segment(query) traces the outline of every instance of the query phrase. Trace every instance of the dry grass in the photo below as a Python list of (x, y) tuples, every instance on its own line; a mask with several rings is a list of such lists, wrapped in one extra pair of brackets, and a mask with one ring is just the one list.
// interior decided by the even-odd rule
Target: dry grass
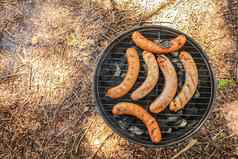
[(232, 33), (229, 27), (226, 23), (223, 16), (224, 10), (226, 7), (224, 3), (216, 0), (212, 0), (208, 1), (204, 0), (200, 1), (193, 0), (191, 1), (177, 1), (177, 3), (169, 8), (167, 10), (156, 15), (151, 18), (152, 21), (167, 22), (169, 26), (180, 30), (192, 36), (202, 47), (207, 53), (215, 69), (217, 78), (232, 78), (232, 65), (230, 62), (234, 56), (236, 48), (236, 44), (233, 38)]
[[(17, 130), (21, 133), (37, 127), (34, 115), (34, 112), (38, 110), (39, 106), (52, 105), (60, 105), (65, 101), (66, 97), (70, 96), (79, 83), (83, 78), (80, 74), (83, 70), (80, 68), (89, 66), (92, 59), (91, 56), (95, 47), (100, 31), (103, 31), (102, 24), (102, 15), (100, 9), (96, 12), (92, 11), (91, 7), (97, 9), (94, 3), (87, 6), (82, 7), (80, 3), (76, 1), (71, 1), (64, 4), (58, 1), (53, 2), (39, 1), (33, 3), (25, 1), (17, 3), (8, 3), (4, 1), (2, 8), (6, 15), (2, 17), (2, 21), (7, 23), (7, 20), (13, 19), (16, 24), (7, 26), (3, 30), (1, 58), (1, 74), (3, 78), (1, 81), (0, 88), (2, 96), (0, 98), (0, 108), (10, 112), (13, 117), (12, 120)], [(16, 14), (21, 17), (21, 21), (15, 20), (14, 15), (8, 14), (9, 10), (17, 7), (29, 9), (30, 14), (21, 15), (19, 10)], [(91, 25), (92, 20), (96, 23)], [(17, 29), (21, 31), (16, 32)]]
[[(0, 158), (134, 158), (153, 158), (157, 157), (170, 158), (179, 154), (178, 158), (213, 158), (236, 157), (238, 153), (236, 149), (238, 141), (237, 137), (231, 136), (224, 121), (225, 117), (221, 108), (225, 103), (229, 103), (238, 97), (236, 93), (237, 86), (219, 91), (216, 108), (207, 123), (194, 138), (197, 142), (187, 149), (183, 151), (190, 139), (183, 143), (166, 149), (159, 149), (155, 150), (129, 143), (112, 132), (103, 121), (100, 116), (96, 114), (91, 92), (92, 74), (95, 64), (96, 58), (102, 50), (112, 39), (123, 31), (147, 21), (159, 19), (160, 22), (172, 20), (170, 11), (176, 9), (180, 10), (174, 21), (175, 27), (193, 36), (206, 50), (211, 58), (218, 78), (232, 78), (230, 70), (233, 64), (228, 62), (232, 57), (235, 49), (234, 41), (230, 38), (231, 34), (229, 28), (225, 26), (223, 14), (219, 10), (225, 6), (214, 0), (208, 1), (204, 4), (211, 7), (207, 14), (204, 10), (196, 14), (196, 10), (192, 11), (196, 3), (199, 11), (203, 5), (201, 1), (188, 2), (184, 1), (167, 1), (161, 5), (152, 8), (149, 12), (143, 8), (143, 3), (140, 5), (128, 2), (118, 5), (114, 3), (105, 8), (93, 2), (76, 0), (64, 1), (55, 0), (51, 1), (16, 1), (0, 1), (0, 50), (0, 95)], [(208, 24), (204, 23), (203, 17), (208, 20)]]

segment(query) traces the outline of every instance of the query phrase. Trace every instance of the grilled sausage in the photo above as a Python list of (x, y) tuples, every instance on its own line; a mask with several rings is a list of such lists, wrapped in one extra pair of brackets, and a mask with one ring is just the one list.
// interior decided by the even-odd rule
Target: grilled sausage
[(152, 53), (145, 51), (143, 53), (143, 57), (146, 64), (148, 68), (148, 71), (146, 79), (139, 88), (138, 88), (131, 94), (131, 98), (135, 101), (140, 99), (144, 97), (152, 91), (156, 85), (158, 81), (159, 77), (159, 70), (158, 65), (156, 59)]
[(170, 41), (171, 46), (167, 48), (164, 48), (153, 42), (146, 38), (139, 32), (135, 31), (132, 35), (132, 39), (135, 44), (142, 49), (153, 53), (170, 53), (176, 51), (181, 48), (185, 44), (187, 40), (185, 36), (184, 35), (180, 35)]
[(128, 70), (126, 75), (124, 79), (119, 85), (109, 89), (106, 94), (106, 96), (110, 96), (111, 98), (116, 99), (121, 97), (127, 94), (131, 89), (135, 83), (138, 77), (139, 72), (140, 68), (140, 64), (139, 57), (135, 48), (128, 48), (126, 53), (128, 64)]
[(154, 118), (140, 106), (136, 104), (124, 102), (122, 102), (117, 104), (113, 107), (112, 112), (115, 115), (130, 115), (136, 117), (142, 121), (145, 125), (146, 126), (149, 133), (151, 139), (153, 143), (158, 143), (161, 139), (161, 134), (159, 125), (155, 119), (156, 118)]
[(175, 112), (183, 108), (193, 96), (197, 88), (198, 82), (198, 71), (195, 63), (193, 59), (190, 54), (184, 51), (180, 53), (179, 57), (182, 63), (185, 70), (185, 82), (180, 92), (170, 104), (170, 110)]
[(173, 65), (167, 57), (163, 55), (162, 55), (157, 58), (158, 63), (163, 74), (165, 79), (165, 85), (163, 89), (161, 94), (151, 103), (150, 107), (150, 111), (154, 113), (158, 113), (164, 110), (169, 104), (172, 100), (176, 94), (177, 88), (178, 83), (177, 76), (175, 69)]

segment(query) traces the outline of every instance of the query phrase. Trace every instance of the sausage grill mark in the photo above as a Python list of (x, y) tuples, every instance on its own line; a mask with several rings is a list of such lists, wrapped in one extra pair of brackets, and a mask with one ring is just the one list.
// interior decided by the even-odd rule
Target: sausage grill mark
[[(161, 139), (161, 133), (159, 125), (155, 119), (154, 117), (153, 117), (140, 106), (136, 104), (124, 102), (122, 102), (113, 106), (112, 113), (115, 115), (128, 115), (133, 116), (141, 120), (145, 125), (149, 133), (151, 139), (153, 143), (158, 143)], [(122, 109), (124, 110), (126, 111), (122, 111)]]
[(124, 79), (119, 85), (109, 89), (106, 94), (106, 96), (110, 96), (111, 98), (116, 99), (121, 97), (127, 94), (131, 89), (135, 83), (138, 77), (140, 68), (140, 64), (139, 57), (135, 48), (128, 48), (126, 53), (128, 64), (128, 70), (126, 75)]
[(175, 69), (173, 65), (167, 57), (163, 55), (162, 55), (157, 58), (157, 60), (159, 65), (165, 78), (165, 84), (161, 94), (154, 100), (150, 106), (150, 111), (154, 113), (158, 113), (163, 111), (169, 104), (172, 100), (176, 94), (177, 88), (178, 83), (177, 76)]
[[(153, 54), (154, 53), (167, 53), (175, 51), (181, 48), (185, 44), (186, 40), (186, 36), (180, 35), (171, 41), (171, 47), (167, 48), (163, 48), (149, 40), (144, 37), (138, 32), (133, 32), (132, 38), (136, 45), (145, 50), (143, 53), (143, 58), (146, 64), (148, 69), (147, 76), (145, 80), (140, 87), (135, 90), (131, 95), (132, 100), (136, 101), (146, 96), (153, 90), (157, 83), (159, 78), (159, 68), (160, 68), (165, 79), (165, 84), (162, 92), (151, 104), (149, 108), (151, 112), (156, 113), (162, 112), (169, 105), (171, 111), (177, 111), (183, 108), (193, 95), (196, 90), (198, 82), (198, 75), (196, 66), (191, 56), (185, 51), (181, 52), (179, 57), (183, 64), (185, 71), (185, 83), (182, 88), (179, 94), (173, 99), (176, 94), (178, 83), (177, 75), (175, 69), (173, 65), (167, 57), (163, 55), (158, 56), (157, 61)], [(113, 107), (112, 112), (115, 115), (130, 115), (136, 117), (142, 121), (145, 125), (149, 133), (151, 139), (153, 143), (158, 143), (161, 139), (161, 135), (160, 128), (156, 120), (145, 110), (140, 106), (136, 104), (123, 102), (117, 104)], [(126, 53), (128, 64), (128, 70), (126, 75), (123, 81), (119, 85), (109, 89), (105, 95), (109, 96), (114, 99), (120, 98), (125, 95), (131, 90), (137, 79), (139, 74), (140, 68), (140, 64), (139, 57), (135, 48), (129, 48)]]
[(194, 94), (197, 88), (198, 82), (198, 71), (195, 63), (193, 59), (190, 54), (184, 51), (182, 51), (179, 56), (179, 57), (183, 64), (185, 71), (185, 82), (180, 92), (170, 104), (170, 110), (176, 112), (181, 109), (187, 104)]
[(150, 93), (153, 90), (157, 83), (159, 78), (159, 70), (158, 65), (156, 59), (152, 53), (145, 51), (143, 53), (143, 58), (148, 68), (148, 71), (146, 79), (139, 88), (138, 88), (131, 94), (131, 98), (135, 101), (140, 99), (144, 97)]
[(154, 53), (170, 53), (178, 50), (183, 47), (187, 40), (185, 36), (183, 35), (179, 35), (175, 38), (170, 41), (171, 46), (167, 48), (164, 48), (143, 36), (140, 32), (135, 31), (134, 33), (133, 31), (132, 38), (133, 42), (139, 47), (144, 50), (147, 51)]

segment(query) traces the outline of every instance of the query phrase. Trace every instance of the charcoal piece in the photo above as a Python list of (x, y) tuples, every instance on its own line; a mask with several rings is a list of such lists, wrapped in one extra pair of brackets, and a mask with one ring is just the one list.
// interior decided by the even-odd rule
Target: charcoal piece
[(176, 123), (176, 128), (185, 128), (186, 127), (188, 123), (186, 119), (182, 119), (177, 122)]
[(199, 98), (200, 96), (200, 94), (198, 90), (197, 89), (194, 95), (194, 98)]
[(130, 126), (128, 130), (133, 133), (137, 135), (141, 135), (145, 132), (144, 131), (136, 126)]
[(114, 73), (113, 76), (114, 77), (120, 77), (121, 71), (119, 64), (116, 63), (115, 65), (115, 69), (116, 68)]
[(127, 123), (125, 120), (119, 120), (118, 122), (119, 126), (123, 129), (128, 129), (129, 127), (128, 121)]

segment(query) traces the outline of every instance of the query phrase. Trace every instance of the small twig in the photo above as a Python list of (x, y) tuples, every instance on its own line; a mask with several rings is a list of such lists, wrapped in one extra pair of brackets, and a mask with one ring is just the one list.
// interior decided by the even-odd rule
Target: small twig
[(1, 77), (0, 78), (0, 82), (3, 82), (8, 80), (13, 79), (19, 76), (17, 75), (19, 74), (15, 74), (13, 75), (8, 75)]
[(183, 153), (187, 151), (191, 148), (198, 142), (197, 139), (194, 139), (190, 140), (190, 141), (187, 146), (180, 151), (171, 158), (171, 159), (175, 159), (181, 155)]
[(208, 158), (209, 159), (211, 159), (214, 155), (216, 153), (217, 149), (215, 149)]
[(113, 134), (113, 132), (111, 132), (100, 145), (97, 149), (93, 154), (90, 158), (89, 156), (89, 159), (94, 159), (99, 150), (102, 148), (105, 143)]
[[(78, 148), (84, 138), (89, 130), (90, 127), (95, 123), (96, 119), (94, 119), (86, 129), (83, 134), (80, 138), (75, 148), (76, 155), (78, 152)], [(74, 144), (75, 146), (75, 143)], [(73, 147), (74, 147), (74, 146), (73, 145)]]

